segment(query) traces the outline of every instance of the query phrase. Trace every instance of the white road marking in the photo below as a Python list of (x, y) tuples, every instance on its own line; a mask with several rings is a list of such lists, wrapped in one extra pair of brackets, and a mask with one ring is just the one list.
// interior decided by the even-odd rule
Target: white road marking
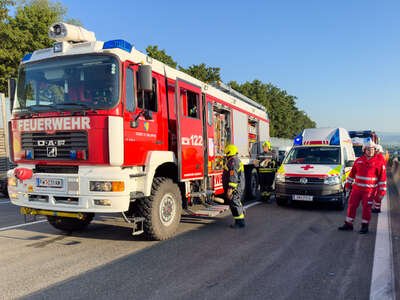
[(389, 198), (388, 195), (383, 199), (381, 206), (381, 212), (378, 216), (378, 222), (376, 236), (374, 255), (373, 267), (370, 291), (370, 299), (378, 300), (395, 299), (395, 294), (393, 265), (392, 246), (391, 235), (390, 218), (388, 210), (388, 204)]
[(32, 225), (40, 223), (47, 222), (47, 220), (41, 220), (37, 221), (21, 224), (5, 227), (0, 228), (0, 231), (2, 231), (18, 228)]
[(7, 204), (11, 203), (11, 201), (0, 201), (0, 204)]
[(251, 203), (244, 206), (245, 209), (249, 208), (256, 205), (263, 203), (261, 202), (258, 201)]

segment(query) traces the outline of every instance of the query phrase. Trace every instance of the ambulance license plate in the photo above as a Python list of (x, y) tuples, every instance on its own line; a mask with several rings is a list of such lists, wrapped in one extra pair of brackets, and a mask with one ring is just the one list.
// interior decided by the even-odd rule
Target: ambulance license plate
[(62, 188), (63, 186), (63, 179), (59, 178), (38, 178), (36, 179), (37, 183), (37, 187), (47, 187), (58, 188)]
[(292, 199), (294, 200), (305, 201), (313, 201), (313, 196), (311, 195), (292, 195)]

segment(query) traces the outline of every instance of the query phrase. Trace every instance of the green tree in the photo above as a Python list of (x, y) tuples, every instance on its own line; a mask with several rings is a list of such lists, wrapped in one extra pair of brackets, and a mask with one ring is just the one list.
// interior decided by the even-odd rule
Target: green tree
[(7, 91), (7, 79), (11, 77), (16, 77), (19, 63), (24, 55), (38, 49), (51, 47), (54, 42), (48, 38), (48, 31), (51, 24), (55, 22), (62, 21), (66, 13), (66, 9), (58, 2), (52, 2), (48, 0), (34, 0), (23, 2), (15, 7), (15, 16), (9, 16), (7, 7), (14, 6), (14, 1), (2, 0), (0, 7), (0, 11), (3, 15), (0, 25), (0, 38), (1, 42), (0, 47), (0, 91)]
[(179, 67), (180, 70), (204, 82), (208, 83), (217, 82), (221, 80), (220, 73), (220, 68), (216, 67), (207, 67), (205, 63), (202, 63), (198, 65), (192, 65), (187, 68), (187, 69), (180, 66)]
[(265, 84), (258, 80), (254, 80), (253, 82), (246, 82), (242, 84), (232, 81), (229, 84), (232, 88), (240, 92), (250, 98), (265, 106), (269, 115), (270, 123), (270, 135), (276, 137), (289, 138), (293, 138), (296, 134), (300, 133), (303, 128), (312, 128), (316, 126), (315, 122), (310, 119), (304, 112), (299, 110), (296, 106), (296, 97), (288, 94), (287, 92), (271, 84)]
[(174, 61), (171, 56), (167, 55), (164, 49), (160, 50), (157, 45), (149, 45), (146, 49), (147, 55), (159, 61), (164, 63), (169, 66), (176, 69), (177, 67), (177, 62)]

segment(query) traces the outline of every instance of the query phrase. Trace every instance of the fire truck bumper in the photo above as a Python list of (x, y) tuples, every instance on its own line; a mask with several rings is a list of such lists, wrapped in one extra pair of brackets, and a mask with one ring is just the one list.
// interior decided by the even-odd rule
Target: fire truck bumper
[(13, 174), (9, 174), (8, 190), (10, 199), (13, 204), (24, 207), (47, 211), (83, 213), (111, 213), (127, 211), (129, 207), (131, 195), (128, 189), (134, 189), (143, 185), (140, 181), (140, 176), (136, 179), (129, 178), (129, 174), (121, 174), (121, 168), (119, 173), (113, 172), (112, 168), (103, 168), (100, 170), (90, 171), (86, 170), (83, 174), (53, 174), (37, 173), (33, 174), (32, 178), (21, 181), (15, 178)]

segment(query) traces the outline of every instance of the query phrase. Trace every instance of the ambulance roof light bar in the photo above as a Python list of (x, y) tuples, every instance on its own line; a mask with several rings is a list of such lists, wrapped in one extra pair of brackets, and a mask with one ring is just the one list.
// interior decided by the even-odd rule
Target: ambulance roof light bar
[(295, 137), (294, 140), (294, 146), (298, 146), (302, 145), (302, 141), (303, 137), (301, 132), (300, 134)]

